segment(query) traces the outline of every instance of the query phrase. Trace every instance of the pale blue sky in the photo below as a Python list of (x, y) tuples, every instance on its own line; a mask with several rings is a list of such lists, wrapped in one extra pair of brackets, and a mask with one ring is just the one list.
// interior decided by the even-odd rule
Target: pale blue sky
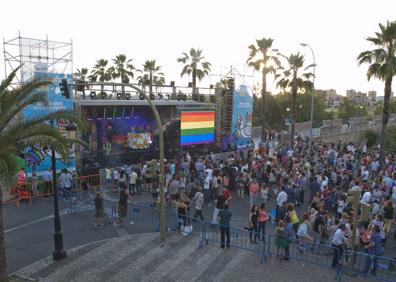
[[(304, 0), (296, 1), (255, 1), (251, 0), (235, 1), (213, 1), (205, 0), (197, 1), (175, 0), (163, 1), (159, 0), (131, 1), (123, 0), (101, 1), (46, 1), (42, 0), (30, 1), (8, 1), (1, 3), (2, 14), (0, 18), (0, 35), (7, 39), (17, 36), (19, 30), (22, 36), (45, 39), (46, 33), (51, 40), (68, 41), (72, 38), (74, 46), (74, 68), (93, 66), (97, 58), (111, 58), (120, 53), (124, 53), (134, 59), (135, 65), (139, 67), (147, 59), (157, 59), (158, 63), (163, 66), (167, 81), (176, 80), (176, 84), (186, 84), (186, 79), (180, 79), (181, 66), (175, 61), (182, 51), (187, 51), (191, 47), (203, 48), (205, 57), (213, 64), (213, 74), (225, 73), (231, 65), (235, 65), (242, 74), (248, 54), (247, 46), (257, 38), (270, 37), (274, 39), (274, 46), (285, 54), (294, 53), (299, 51), (305, 53), (308, 63), (312, 60), (310, 51), (301, 47), (299, 42), (308, 42), (315, 51), (317, 66), (316, 88), (323, 89), (335, 88), (339, 94), (345, 95), (345, 90), (351, 88), (363, 91), (374, 89), (383, 95), (383, 84), (375, 80), (367, 82), (365, 74), (367, 67), (358, 67), (356, 61), (357, 54), (371, 47), (364, 39), (378, 30), (378, 22), (384, 23), (388, 20), (395, 20), (396, 2), (391, 0), (333, 1)], [(0, 78), (4, 77), (3, 57), (0, 57)], [(201, 86), (209, 86), (210, 80), (202, 81)], [(211, 82), (215, 82), (217, 77), (212, 75)]]

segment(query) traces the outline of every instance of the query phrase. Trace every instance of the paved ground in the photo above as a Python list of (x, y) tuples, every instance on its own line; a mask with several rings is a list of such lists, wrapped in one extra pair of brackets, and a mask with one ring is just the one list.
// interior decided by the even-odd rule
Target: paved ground
[[(95, 281), (240, 281), (315, 281), (319, 280), (326, 281), (333, 281), (335, 277), (335, 271), (331, 269), (316, 267), (296, 262), (281, 262), (275, 258), (271, 258), (265, 264), (261, 264), (258, 254), (236, 249), (222, 249), (216, 244), (205, 245), (202, 249), (198, 247), (198, 241), (193, 236), (182, 237), (177, 234), (170, 235), (166, 247), (158, 247), (158, 234), (154, 233), (131, 235), (85, 246), (72, 251), (67, 259), (57, 263), (53, 263), (49, 260), (43, 260), (21, 270), (20, 274), (35, 278), (41, 281), (82, 281), (86, 282)], [(358, 281), (358, 279), (348, 277), (342, 281)]]
[[(52, 198), (35, 199), (32, 208), (26, 207), (18, 208), (14, 205), (6, 205), (4, 211), (6, 231), (6, 240), (8, 263), (10, 273), (27, 266), (50, 255), (53, 250), (53, 222), (52, 218), (53, 206)], [(87, 255), (87, 259), (91, 256), (92, 264), (99, 266), (103, 263), (95, 261), (102, 257), (113, 265), (111, 256), (118, 256), (118, 252), (124, 249), (122, 244), (117, 247), (102, 249), (103, 244), (111, 244), (102, 242), (113, 237), (116, 245), (123, 240), (130, 240), (122, 238), (133, 238), (137, 240), (138, 237), (128, 237), (128, 235), (139, 233), (151, 233), (157, 230), (155, 226), (128, 219), (125, 223), (125, 227), (117, 227), (107, 223), (104, 229), (96, 229), (92, 228), (93, 218), (93, 211), (87, 211), (72, 215), (66, 213), (67, 204), (61, 201), (62, 226), (65, 249), (69, 250), (79, 246), (85, 246), (76, 253), (84, 256), (94, 250), (98, 257)], [(220, 269), (225, 267), (232, 269), (243, 260), (246, 271), (242, 277), (250, 278), (256, 281), (257, 276), (250, 277), (250, 272), (255, 272), (259, 267), (267, 270), (267, 274), (262, 273), (263, 277), (272, 279), (265, 281), (275, 281), (276, 276), (272, 277), (274, 270), (279, 269), (282, 273), (286, 272), (281, 263), (270, 261), (271, 271), (265, 266), (259, 266), (257, 255), (244, 251), (229, 250), (224, 259), (215, 246), (212, 255), (217, 255), (216, 259), (207, 265), (209, 270), (204, 269), (196, 279), (198, 281), (207, 281), (212, 280), (223, 281), (249, 281), (244, 279), (240, 280), (241, 276), (230, 270), (214, 278), (213, 268)], [(196, 247), (198, 243), (195, 241), (190, 247), (179, 245), (180, 238), (173, 236), (168, 240), (167, 251), (163, 253), (162, 249), (156, 250), (166, 257), (178, 253), (179, 249), (186, 248), (192, 252), (188, 255), (191, 266), (196, 266), (195, 257), (201, 266), (201, 259), (206, 263), (205, 247), (202, 251), (192, 250), (192, 246)], [(125, 249), (127, 259), (123, 263), (117, 258), (113, 259), (128, 268), (130, 276), (132, 270), (128, 264), (137, 258), (137, 254), (143, 254), (157, 247), (158, 239), (156, 234), (148, 234), (140, 237), (151, 238), (148, 244), (142, 241), (138, 246), (131, 249)], [(233, 214), (232, 225), (241, 228), (246, 225), (249, 208), (249, 204), (247, 199), (243, 201), (233, 199), (230, 210)], [(295, 271), (309, 272), (310, 266), (287, 262), (294, 267), (287, 267), (287, 272), (290, 277), (284, 275), (281, 281), (307, 281), (316, 278), (308, 273), (300, 279), (290, 280)], [(213, 204), (206, 204), (204, 210), (204, 216), (207, 221), (212, 218)], [(391, 255), (396, 253), (395, 242), (391, 239), (387, 244), (386, 253)], [(146, 203), (150, 201), (150, 197), (146, 195), (138, 195), (134, 200), (139, 203)], [(59, 262), (52, 271), (34, 275), (38, 276), (58, 275), (52, 272), (59, 268)], [(158, 280), (163, 281), (169, 281), (173, 279), (184, 281), (176, 278), (170, 274)], [(70, 262), (75, 259), (75, 252), (68, 252)], [(145, 278), (140, 274), (143, 281), (158, 281), (151, 277)], [(159, 269), (169, 270), (165, 263)], [(298, 207), (299, 215), (306, 207)], [(154, 258), (149, 256), (143, 261), (150, 261)], [(105, 270), (111, 273), (116, 271), (110, 268)], [(273, 207), (274, 203), (269, 203), (269, 210)], [(152, 271), (150, 275), (154, 275), (159, 271)], [(142, 269), (150, 270), (150, 267), (146, 266)], [(193, 271), (192, 269), (185, 269), (186, 272)], [(76, 277), (74, 281), (83, 281)], [(185, 259), (182, 255), (178, 260)], [(238, 258), (232, 258), (238, 253)], [(46, 280), (50, 281), (63, 281), (61, 280)], [(204, 257), (199, 259), (198, 254)], [(335, 273), (330, 272), (329, 277)], [(269, 227), (268, 232), (274, 227)], [(117, 195), (109, 195), (110, 198)], [(191, 239), (183, 239), (184, 242)], [(176, 249), (170, 249), (173, 245)], [(63, 261), (61, 265), (68, 263)], [(109, 280), (113, 279), (112, 274)], [(218, 266), (209, 266), (213, 264)]]

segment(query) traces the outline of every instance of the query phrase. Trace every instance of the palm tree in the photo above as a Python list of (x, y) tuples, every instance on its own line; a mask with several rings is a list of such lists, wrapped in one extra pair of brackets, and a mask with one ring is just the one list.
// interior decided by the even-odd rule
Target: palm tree
[(196, 89), (197, 77), (200, 82), (205, 76), (207, 76), (211, 70), (211, 63), (203, 61), (204, 57), (201, 49), (197, 49), (191, 48), (189, 54), (183, 52), (182, 54), (183, 56), (177, 59), (177, 63), (178, 62), (185, 64), (183, 68), (181, 74), (182, 78), (186, 73), (188, 76), (192, 75), (192, 81), (193, 93), (196, 94)]
[(307, 70), (313, 67), (313, 64), (304, 67), (305, 60), (303, 55), (299, 53), (295, 54), (292, 54), (288, 57), (278, 54), (285, 59), (287, 64), (287, 68), (285, 69), (282, 67), (278, 68), (282, 71), (282, 74), (276, 74), (277, 82), (277, 87), (278, 87), (284, 90), (290, 89), (291, 93), (291, 123), (290, 144), (294, 149), (294, 144), (295, 126), (297, 110), (297, 94), (299, 90), (305, 92), (309, 90), (313, 87), (313, 83), (309, 80), (315, 75), (311, 72), (307, 72)]
[(152, 87), (153, 85), (160, 86), (165, 84), (164, 73), (161, 72), (161, 66), (157, 66), (156, 64), (156, 60), (146, 60), (144, 64), (143, 65), (143, 70), (138, 70), (143, 74), (136, 79), (138, 79), (138, 83), (142, 85), (149, 85), (149, 94), (152, 95), (153, 91), (152, 92)]
[(376, 32), (374, 37), (367, 38), (367, 40), (375, 45), (375, 49), (360, 53), (357, 59), (359, 65), (365, 63), (369, 64), (367, 75), (368, 81), (373, 77), (377, 78), (385, 82), (384, 95), (384, 101), (382, 115), (382, 124), (380, 138), (380, 168), (383, 168), (384, 162), (384, 149), (386, 134), (386, 130), (389, 118), (389, 106), (392, 89), (392, 80), (396, 73), (396, 21), (391, 22), (387, 21), (386, 25), (379, 24), (380, 32)]
[[(90, 76), (91, 80), (91, 81), (95, 81), (100, 80), (98, 81), (103, 82), (110, 81), (112, 77), (111, 76), (111, 71), (107, 68), (108, 62), (109, 61), (104, 59), (100, 59), (98, 60), (97, 61), (95, 66), (94, 66)], [(103, 83), (101, 86), (101, 90), (103, 93), (104, 88)]]
[[(132, 59), (127, 59), (126, 55), (124, 54), (118, 54), (114, 60), (113, 58), (114, 67), (111, 67), (110, 70), (111, 76), (115, 79), (120, 77), (121, 83), (128, 83), (130, 82), (130, 78), (133, 79), (134, 77), (134, 72), (135, 68), (132, 64)], [(123, 92), (124, 94), (125, 90), (124, 84), (122, 87), (122, 94)]]
[(279, 61), (274, 52), (278, 51), (272, 48), (273, 39), (269, 38), (263, 38), (256, 41), (256, 45), (253, 44), (247, 47), (251, 50), (250, 51), (249, 56), (247, 60), (248, 65), (252, 67), (259, 72), (261, 68), (262, 77), (261, 100), (260, 114), (261, 118), (261, 143), (264, 144), (265, 134), (265, 126), (266, 122), (265, 117), (266, 108), (267, 82), (267, 76), (270, 72), (275, 74), (276, 70), (275, 66), (279, 66)]
[(88, 68), (80, 68), (82, 69), (77, 69), (77, 71), (74, 75), (77, 83), (77, 90), (80, 91), (84, 91), (86, 87), (88, 88), (87, 84), (86, 86), (85, 83), (85, 82), (89, 72)]
[[(37, 146), (54, 146), (58, 152), (65, 153), (75, 140), (69, 139), (65, 137), (55, 128), (48, 123), (49, 120), (62, 119), (75, 121), (81, 127), (81, 123), (76, 117), (74, 111), (59, 111), (42, 115), (26, 120), (20, 118), (22, 111), (28, 107), (36, 105), (48, 105), (48, 100), (46, 91), (41, 90), (48, 85), (50, 81), (38, 78), (32, 80), (15, 89), (9, 87), (15, 76), (19, 68), (16, 68), (0, 85), (0, 184), (9, 188), (13, 184), (15, 171), (19, 169), (14, 156), (25, 147), (33, 144)], [(0, 188), (0, 281), (7, 281), (7, 268), (4, 235), (4, 224), (2, 214), (2, 202), (3, 196), (1, 186)]]

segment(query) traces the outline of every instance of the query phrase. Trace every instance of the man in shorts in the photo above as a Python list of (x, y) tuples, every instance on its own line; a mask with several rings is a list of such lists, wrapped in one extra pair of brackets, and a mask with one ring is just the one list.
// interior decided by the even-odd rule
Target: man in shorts
[(94, 228), (97, 228), (99, 224), (100, 226), (100, 228), (104, 228), (104, 218), (105, 214), (104, 210), (103, 199), (101, 194), (100, 191), (97, 191), (94, 199), (95, 211), (95, 215), (96, 221), (94, 224)]

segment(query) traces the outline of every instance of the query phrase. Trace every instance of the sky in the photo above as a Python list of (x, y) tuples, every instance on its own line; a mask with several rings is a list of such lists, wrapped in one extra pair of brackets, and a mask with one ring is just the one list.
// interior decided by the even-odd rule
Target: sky
[[(338, 94), (344, 95), (347, 88), (362, 91), (376, 90), (379, 96), (383, 95), (383, 82), (374, 79), (368, 82), (366, 76), (367, 66), (357, 66), (356, 56), (361, 52), (373, 48), (365, 39), (379, 30), (378, 23), (395, 20), (396, 1), (388, 0), (351, 0), (347, 1), (283, 0), (274, 1), (254, 0), (225, 1), (211, 0), (190, 1), (186, 0), (151, 0), (137, 1), (129, 0), (64, 1), (38, 0), (34, 1), (24, 0), (16, 1), (6, 0), (1, 3), (2, 14), (0, 18), (0, 36), (7, 40), (18, 36), (18, 32), (24, 37), (64, 41), (73, 41), (73, 68), (92, 67), (99, 58), (113, 59), (117, 54), (123, 53), (133, 60), (134, 65), (139, 68), (146, 59), (155, 59), (162, 66), (166, 81), (176, 80), (176, 85), (187, 85), (188, 78), (180, 78), (181, 64), (175, 60), (192, 47), (202, 49), (206, 60), (212, 64), (212, 76), (198, 84), (204, 88), (214, 83), (233, 66), (240, 73), (239, 79), (251, 85), (260, 82), (250, 69), (244, 66), (249, 53), (248, 46), (263, 37), (275, 39), (273, 46), (286, 55), (299, 52), (305, 55), (307, 63), (313, 63), (310, 50), (299, 46), (301, 42), (308, 43), (314, 51), (316, 60), (316, 70), (315, 89), (336, 89)], [(3, 55), (0, 59), (0, 80), (5, 77)], [(276, 92), (274, 81), (269, 77), (269, 90)], [(396, 87), (394, 82), (392, 91), (396, 92)]]

